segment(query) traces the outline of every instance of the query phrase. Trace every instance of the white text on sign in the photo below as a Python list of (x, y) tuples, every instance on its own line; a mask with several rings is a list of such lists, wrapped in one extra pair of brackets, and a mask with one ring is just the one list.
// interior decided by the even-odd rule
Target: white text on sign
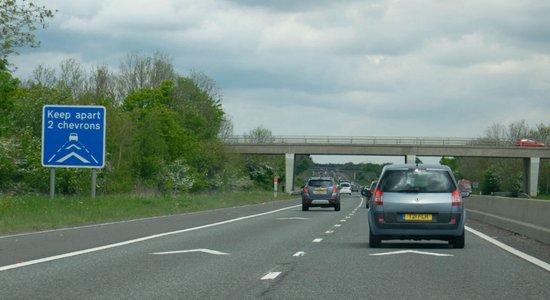
[[(83, 113), (77, 112), (75, 116), (76, 119), (81, 120), (100, 120), (101, 118), (101, 112), (97, 111), (98, 112), (90, 113)], [(71, 118), (72, 114), (69, 112), (60, 112), (49, 110), (48, 109), (47, 114), (48, 119), (61, 119), (68, 120)]]
[[(54, 129), (56, 125), (57, 129), (66, 130), (73, 130), (77, 129), (84, 130), (101, 130), (101, 123), (84, 123), (78, 122), (76, 123), (66, 122), (72, 118), (72, 112), (60, 112), (53, 110), (47, 110), (46, 116), (48, 120), (47, 123), (47, 129)], [(102, 116), (100, 111), (95, 112), (76, 112), (74, 116), (76, 120), (101, 120)], [(63, 120), (57, 124), (52, 120), (50, 119), (58, 119)]]

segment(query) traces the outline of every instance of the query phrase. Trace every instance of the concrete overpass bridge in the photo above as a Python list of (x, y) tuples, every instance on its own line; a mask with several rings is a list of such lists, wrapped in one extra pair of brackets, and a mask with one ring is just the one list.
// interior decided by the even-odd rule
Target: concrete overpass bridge
[(550, 147), (519, 147), (508, 142), (477, 138), (418, 137), (358, 137), (350, 136), (346, 137), (326, 136), (272, 136), (252, 139), (248, 136), (230, 136), (226, 141), (226, 147), (231, 151), (243, 154), (262, 154), (285, 155), (285, 169), (287, 191), (291, 192), (294, 188), (293, 182), (294, 178), (294, 159), (296, 154), (317, 155), (369, 155), (392, 156), (403, 156), (406, 163), (414, 163), (417, 156), (485, 157), (498, 158), (522, 158), (524, 163), (524, 189), (530, 196), (536, 196), (541, 158), (550, 159)]

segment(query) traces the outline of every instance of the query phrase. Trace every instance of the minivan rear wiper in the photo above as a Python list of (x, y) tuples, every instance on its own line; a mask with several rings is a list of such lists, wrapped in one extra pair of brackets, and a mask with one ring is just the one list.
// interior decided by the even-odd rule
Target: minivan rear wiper
[(418, 193), (420, 192), (420, 188), (410, 188), (406, 189), (403, 189), (394, 191), (394, 192), (411, 193)]

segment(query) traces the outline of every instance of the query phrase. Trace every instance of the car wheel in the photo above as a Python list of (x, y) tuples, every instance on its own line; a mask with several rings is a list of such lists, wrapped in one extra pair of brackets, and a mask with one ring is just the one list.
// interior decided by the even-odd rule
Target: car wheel
[(336, 204), (334, 208), (336, 212), (337, 211), (340, 211), (340, 203), (339, 203), (337, 204)]
[(369, 230), (369, 246), (372, 248), (379, 248), (381, 245), (381, 238), (378, 236), (374, 234), (373, 234), (371, 230)]
[(302, 211), (308, 211), (309, 210), (309, 206), (307, 204), (303, 202), (302, 205)]
[(454, 248), (461, 249), (465, 247), (465, 231), (463, 231), (462, 235), (455, 237), (451, 237), (450, 241), (449, 242), (453, 247)]

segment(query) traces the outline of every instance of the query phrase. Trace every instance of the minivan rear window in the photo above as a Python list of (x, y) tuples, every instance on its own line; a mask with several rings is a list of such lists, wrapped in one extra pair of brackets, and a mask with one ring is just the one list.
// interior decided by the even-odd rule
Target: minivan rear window
[(309, 186), (316, 187), (328, 187), (333, 186), (333, 182), (329, 180), (310, 180), (308, 184)]
[(391, 170), (386, 172), (380, 185), (382, 192), (396, 192), (427, 193), (452, 193), (456, 188), (449, 173), (445, 171), (433, 170), (411, 169), (405, 170)]

